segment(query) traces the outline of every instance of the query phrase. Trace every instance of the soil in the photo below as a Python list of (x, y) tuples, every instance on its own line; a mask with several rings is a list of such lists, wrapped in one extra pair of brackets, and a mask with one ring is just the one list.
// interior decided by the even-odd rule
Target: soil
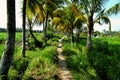
[(65, 57), (62, 52), (62, 39), (60, 39), (57, 47), (58, 57), (57, 55), (58, 59), (58, 76), (60, 80), (73, 80), (73, 77), (71, 73), (67, 67), (67, 65)]

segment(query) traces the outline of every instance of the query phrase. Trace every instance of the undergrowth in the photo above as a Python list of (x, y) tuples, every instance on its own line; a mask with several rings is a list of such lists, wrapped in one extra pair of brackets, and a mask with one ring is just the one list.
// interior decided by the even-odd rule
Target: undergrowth
[[(120, 55), (120, 46), (119, 48), (120, 44), (118, 42), (118, 44), (116, 43), (118, 39), (114, 39), (111, 38), (107, 39), (94, 39), (93, 41), (94, 47), (92, 51), (88, 51), (88, 53), (85, 48), (85, 44), (81, 43), (75, 43), (74, 48), (73, 46), (72, 48), (70, 43), (65, 43), (64, 41), (63, 53), (66, 57), (68, 65), (68, 67), (71, 71), (74, 77), (74, 80), (118, 80), (120, 79), (119, 74), (120, 76), (120, 70), (119, 72), (120, 66), (120, 61), (119, 63), (120, 57), (119, 59)], [(112, 39), (112, 43), (111, 41)]]
[(56, 74), (57, 69), (56, 68), (55, 62), (56, 60), (55, 61), (56, 57), (55, 59), (56, 51), (56, 47), (52, 46), (50, 46), (46, 47), (46, 48), (42, 50), (38, 49), (35, 50), (37, 51), (26, 51), (26, 58), (24, 58), (21, 56), (20, 49), (16, 49), (16, 53), (15, 53), (11, 68), (10, 68), (9, 72), (8, 77), (9, 80), (34, 80), (49, 79), (47, 80), (52, 79), (56, 78), (54, 77)]

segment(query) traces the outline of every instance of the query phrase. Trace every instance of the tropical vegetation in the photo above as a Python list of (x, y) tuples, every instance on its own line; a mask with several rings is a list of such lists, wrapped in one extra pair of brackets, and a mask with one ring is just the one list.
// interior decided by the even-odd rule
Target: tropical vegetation
[[(21, 29), (16, 28), (15, 0), (7, 0), (7, 29), (0, 28), (0, 60), (1, 58), (0, 65), (0, 79), (3, 80), (55, 80), (59, 80), (58, 67), (59, 67), (58, 62), (59, 62), (57, 50), (58, 46), (58, 41), (63, 40), (62, 43), (63, 44), (62, 51), (63, 55), (65, 56), (68, 68), (72, 74), (74, 80), (119, 80), (120, 70), (119, 72), (120, 66), (119, 58), (120, 56), (119, 40), (120, 35), (120, 31), (111, 31), (111, 22), (109, 16), (120, 13), (120, 3), (115, 4), (114, 6), (107, 10), (104, 9), (104, 5), (108, 0), (52, 0), (23, 0), (22, 5), (23, 5), (21, 10), (22, 14), (23, 24)], [(109, 31), (105, 31), (101, 32), (97, 31), (94, 31), (94, 23), (99, 23), (100, 25), (104, 24), (109, 24)], [(32, 29), (36, 25), (43, 25), (43, 30), (36, 32)]]

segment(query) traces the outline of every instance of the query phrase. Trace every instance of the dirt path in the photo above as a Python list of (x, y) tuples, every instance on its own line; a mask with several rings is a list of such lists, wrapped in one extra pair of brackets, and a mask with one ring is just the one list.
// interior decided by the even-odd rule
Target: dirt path
[(59, 66), (58, 71), (58, 76), (60, 80), (73, 80), (73, 78), (71, 72), (68, 70), (66, 61), (64, 55), (62, 53), (62, 47), (61, 49), (62, 45), (62, 39), (60, 39), (59, 42), (57, 49), (58, 55), (58, 61), (59, 59), (58, 64), (58, 68)]

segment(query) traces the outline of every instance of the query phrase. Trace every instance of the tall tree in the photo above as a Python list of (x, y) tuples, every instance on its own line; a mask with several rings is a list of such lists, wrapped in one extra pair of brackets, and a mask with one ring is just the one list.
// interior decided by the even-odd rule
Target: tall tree
[(54, 15), (53, 21), (53, 25), (54, 23), (57, 27), (58, 28), (62, 30), (62, 31), (66, 31), (66, 32), (70, 33), (71, 37), (71, 43), (73, 47), (73, 30), (76, 26), (80, 25), (79, 26), (85, 21), (85, 18), (80, 12), (77, 8), (75, 4), (73, 4), (75, 3), (71, 4), (67, 7), (64, 7), (63, 10), (58, 10), (54, 12), (56, 15)]
[(22, 20), (23, 19), (22, 29), (23, 27), (22, 32), (22, 56), (25, 57), (25, 50), (26, 44), (25, 46), (26, 39), (25, 35), (27, 34), (25, 34), (26, 28), (25, 29), (26, 21), (26, 0), (23, 0), (23, 8), (22, 13), (23, 11), (22, 18), (23, 16)]
[(0, 63), (0, 79), (3, 80), (7, 80), (7, 77), (8, 71), (10, 67), (11, 63), (13, 59), (13, 56), (15, 44), (15, 34), (16, 26), (15, 22), (16, 24), (15, 19), (15, 0), (7, 0), (7, 35), (8, 33), (6, 44), (6, 48), (4, 52), (3, 53)]
[[(97, 20), (101, 17), (99, 16), (102, 16), (104, 11), (103, 8), (103, 4), (109, 0), (72, 0), (78, 3), (77, 4), (81, 5), (82, 9), (80, 10), (83, 11), (84, 15), (85, 13), (84, 17), (85, 15), (87, 22), (86, 20), (87, 30), (87, 42), (86, 46), (87, 50), (91, 50), (93, 46), (92, 43), (92, 38), (91, 37), (94, 26), (94, 25), (96, 21)], [(95, 15), (96, 12), (97, 15)]]
[(46, 32), (48, 20), (49, 17), (53, 17), (53, 14), (52, 14), (54, 10), (58, 8), (59, 6), (60, 8), (60, 5), (64, 3), (64, 0), (44, 0), (43, 3), (43, 7), (45, 15), (45, 22), (42, 24), (44, 24), (43, 28), (44, 42), (46, 45)]
[[(115, 15), (120, 13), (120, 2), (119, 2), (107, 10), (105, 11), (105, 15), (110, 16), (114, 14)], [(111, 23), (109, 23), (109, 33), (111, 33)]]
[(41, 47), (42, 43), (40, 43), (34, 35), (32, 29), (34, 26), (36, 24), (41, 25), (39, 24), (43, 23), (44, 19), (44, 13), (42, 5), (42, 1), (40, 0), (32, 0), (34, 1), (30, 0), (27, 0), (26, 7), (26, 12), (27, 22), (30, 34), (30, 35), (34, 40), (34, 42), (37, 47)]

